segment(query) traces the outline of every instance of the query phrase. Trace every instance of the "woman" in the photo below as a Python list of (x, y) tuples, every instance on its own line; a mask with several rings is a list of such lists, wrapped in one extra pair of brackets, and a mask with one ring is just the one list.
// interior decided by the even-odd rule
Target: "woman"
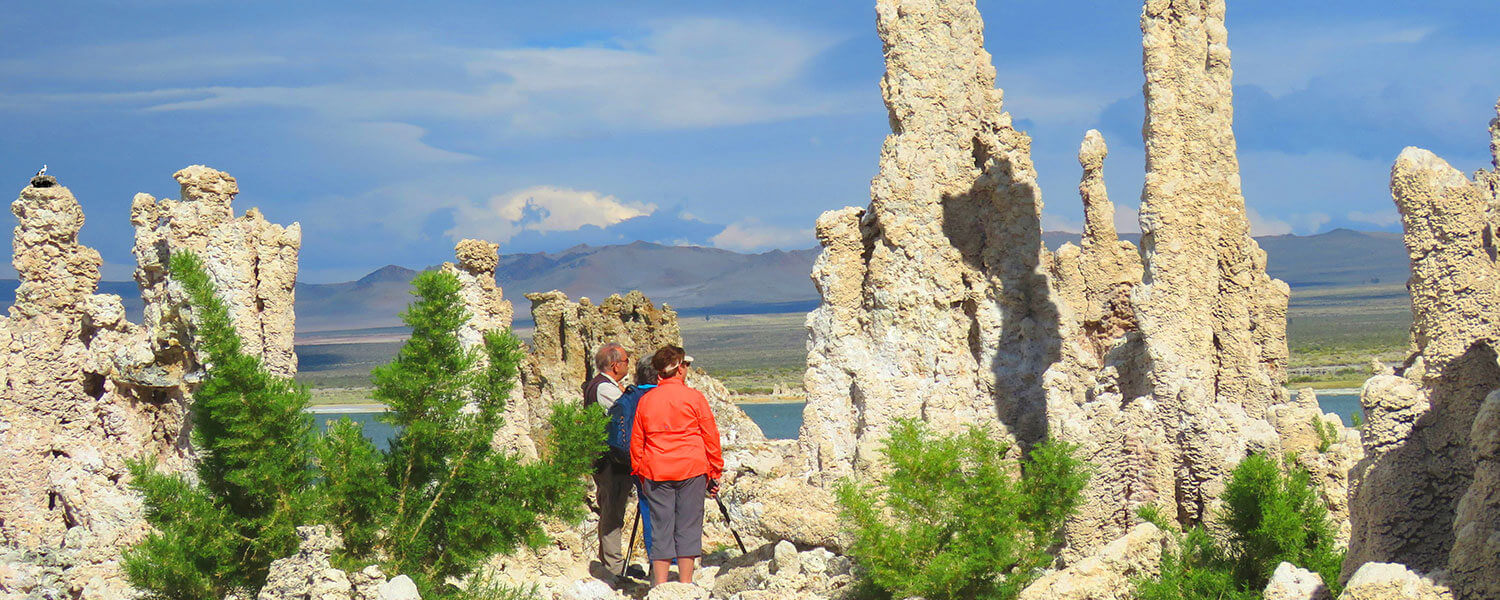
[(684, 383), (691, 360), (679, 346), (667, 346), (658, 351), (651, 359), (658, 376), (658, 386), (641, 398), (635, 414), (630, 443), (632, 470), (641, 480), (640, 488), (648, 505), (653, 538), (647, 553), (652, 565), (653, 585), (666, 583), (669, 565), (676, 559), (680, 582), (691, 583), (696, 560), (702, 553), (703, 507), (705, 496), (716, 495), (723, 464), (719, 435), (714, 417), (703, 395)]

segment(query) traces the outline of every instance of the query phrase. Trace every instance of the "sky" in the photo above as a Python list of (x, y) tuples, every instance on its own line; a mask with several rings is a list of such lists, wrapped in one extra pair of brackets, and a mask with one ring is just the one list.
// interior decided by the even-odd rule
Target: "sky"
[[(130, 278), (129, 204), (136, 191), (176, 198), (173, 171), (202, 163), (234, 174), (241, 188), (236, 210), (258, 207), (272, 222), (302, 224), (301, 279), (313, 282), (349, 281), (388, 263), (419, 267), (448, 260), (455, 240), (474, 236), (501, 242), (501, 252), (557, 251), (575, 245), (648, 241), (758, 251), (815, 247), (811, 226), (822, 211), (867, 204), (882, 140), (890, 131), (877, 85), (883, 69), (872, 0), (398, 2), (386, 0), (55, 0), (17, 4), (0, 11), (0, 167), (18, 191), (42, 164), (78, 197), (88, 218), (81, 240), (102, 251), (107, 280)], [(1466, 173), (1489, 165), (1487, 124), (1500, 91), (1500, 2), (1327, 1), (1300, 3), (1236, 0), (1228, 12), (1242, 183), (1255, 234), (1310, 234), (1337, 228), (1400, 230), (1387, 187), (1391, 162), (1405, 145), (1429, 148)], [(1031, 136), (1049, 230), (1080, 229), (1076, 149), (1087, 128), (1101, 129), (1111, 149), (1104, 173), (1124, 231), (1133, 231), (1143, 176), (1139, 3), (1120, 0), (979, 0), (1006, 110)]]

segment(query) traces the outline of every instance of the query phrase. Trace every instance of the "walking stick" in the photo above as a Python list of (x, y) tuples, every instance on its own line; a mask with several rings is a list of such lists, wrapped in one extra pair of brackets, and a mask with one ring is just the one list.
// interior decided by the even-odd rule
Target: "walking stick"
[(734, 528), (726, 507), (720, 496), (716, 495), (714, 497), (728, 528), (729, 528), (742, 554), (749, 554), (745, 546), (742, 541), (740, 536)]
[(624, 577), (628, 569), (633, 553), (633, 548), (641, 522), (641, 514), (638, 507), (629, 543), (627, 546), (627, 551), (620, 576)]

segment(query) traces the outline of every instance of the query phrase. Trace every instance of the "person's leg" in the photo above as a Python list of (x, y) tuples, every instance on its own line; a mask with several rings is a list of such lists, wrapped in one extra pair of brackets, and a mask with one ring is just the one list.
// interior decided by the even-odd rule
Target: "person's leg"
[(671, 561), (675, 556), (675, 550), (672, 546), (674, 523), (672, 519), (675, 512), (673, 490), (670, 482), (642, 481), (648, 506), (648, 515), (652, 524), (653, 535), (651, 543), (648, 547), (648, 557), (651, 561), (652, 569), (652, 580), (654, 585), (665, 583)]
[(598, 531), (599, 559), (606, 571), (612, 574), (618, 574), (622, 569), (623, 556), (621, 541), (626, 504), (628, 500), (629, 476), (616, 466), (612, 465), (600, 471), (595, 477), (598, 503), (600, 508)]
[(653, 533), (652, 523), (650, 517), (649, 503), (647, 502), (644, 485), (644, 479), (640, 478), (635, 478), (637, 489), (638, 508), (643, 530), (643, 539), (644, 543), (643, 548), (649, 549), (652, 545)]
[(702, 554), (703, 505), (707, 487), (707, 476), (699, 476), (683, 482), (676, 496), (676, 514), (674, 520), (674, 544), (676, 552), (680, 581), (691, 584), (696, 558)]

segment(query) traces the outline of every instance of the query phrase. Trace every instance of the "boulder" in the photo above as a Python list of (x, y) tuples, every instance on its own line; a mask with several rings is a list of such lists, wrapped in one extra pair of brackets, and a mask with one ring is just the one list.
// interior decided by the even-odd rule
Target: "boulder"
[(1445, 584), (1420, 575), (1399, 564), (1370, 562), (1361, 565), (1347, 581), (1339, 600), (1452, 600), (1456, 597)]
[(1020, 593), (1018, 600), (1125, 600), (1131, 597), (1131, 579), (1152, 576), (1158, 572), (1163, 548), (1173, 540), (1167, 533), (1150, 523), (1141, 523), (1132, 528), (1125, 536), (1106, 545), (1096, 553), (1060, 570), (1044, 575)]
[(1278, 565), (1264, 591), (1264, 600), (1331, 600), (1320, 575), (1298, 567), (1287, 562), (1283, 562)]

